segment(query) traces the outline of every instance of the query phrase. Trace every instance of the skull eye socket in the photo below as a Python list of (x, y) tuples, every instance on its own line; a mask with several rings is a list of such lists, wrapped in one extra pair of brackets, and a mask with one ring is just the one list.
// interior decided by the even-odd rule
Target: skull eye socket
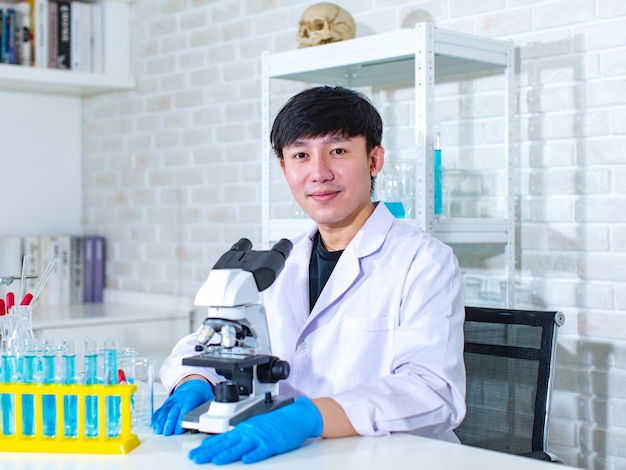
[(312, 25), (312, 29), (316, 31), (318, 31), (323, 30), (325, 26), (325, 22), (324, 22), (320, 20), (315, 20)]

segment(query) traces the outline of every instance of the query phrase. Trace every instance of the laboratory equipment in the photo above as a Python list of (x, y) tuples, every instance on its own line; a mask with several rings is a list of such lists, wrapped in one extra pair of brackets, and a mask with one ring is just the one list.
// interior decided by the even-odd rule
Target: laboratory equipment
[[(84, 340), (84, 383), (87, 385), (94, 385), (98, 384), (97, 367), (97, 361), (98, 357), (97, 352), (96, 339), (89, 338)], [(94, 395), (87, 395), (85, 398), (85, 433), (86, 437), (98, 437), (98, 396)]]
[(184, 428), (209, 433), (220, 433), (228, 431), (240, 422), (250, 417), (276, 409), (293, 402), (292, 398), (283, 397), (278, 394), (278, 381), (289, 377), (290, 368), (288, 363), (271, 354), (269, 333), (264, 306), (259, 303), (259, 293), (269, 287), (281, 271), (292, 247), (290, 240), (282, 239), (268, 251), (254, 251), (250, 241), (242, 238), (221, 256), (210, 272), (208, 278), (196, 294), (194, 305), (208, 307), (208, 315), (198, 333), (196, 350), (202, 354), (182, 359), (183, 365), (215, 368), (218, 373), (228, 379), (215, 385), (215, 399), (191, 411), (184, 416), (182, 424)]
[[(117, 345), (115, 339), (104, 339), (104, 384), (109, 385), (114, 385), (118, 383), (118, 368)], [(106, 428), (107, 437), (115, 437), (119, 435), (120, 431), (120, 397), (116, 396), (109, 396), (106, 400), (106, 414), (107, 430)]]
[[(62, 371), (61, 380), (64, 385), (72, 385), (76, 383), (76, 348), (74, 339), (63, 339), (60, 349), (62, 354)], [(64, 422), (64, 433), (65, 437), (76, 437), (78, 424), (77, 416), (78, 398), (76, 395), (64, 395), (64, 414), (63, 418)]]
[[(53, 340), (44, 339), (42, 350), (42, 384), (52, 385), (56, 383), (56, 361), (57, 351)], [(45, 437), (52, 437), (56, 436), (57, 405), (56, 401), (57, 397), (53, 394), (46, 394), (42, 396), (43, 432)]]
[(24, 276), (15, 275), (11, 276), (0, 276), (0, 285), (10, 286), (16, 279), (33, 279), (38, 277), (35, 275), (26, 275)]
[(434, 169), (434, 214), (438, 215), (443, 213), (442, 188), (442, 170), (440, 132), (437, 130), (434, 148), (434, 161), (433, 165)]

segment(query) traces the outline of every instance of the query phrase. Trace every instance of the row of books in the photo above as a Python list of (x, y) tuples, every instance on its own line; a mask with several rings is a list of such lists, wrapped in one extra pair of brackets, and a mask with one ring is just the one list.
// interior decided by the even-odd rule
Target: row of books
[(98, 3), (89, 3), (81, 1), (51, 0), (26, 0), (12, 4), (0, 3), (2, 11), (2, 63), (71, 70), (82, 72), (104, 73), (103, 5)]
[(30, 5), (26, 2), (21, 2), (14, 4), (0, 3), (0, 63), (10, 64), (31, 65), (32, 50), (30, 23)]
[(18, 276), (12, 285), (3, 288), (5, 292), (9, 290), (15, 293), (21, 291), (20, 280), (22, 272), (22, 264), (25, 260), (26, 292), (33, 292), (42, 274), (52, 259), (56, 258), (57, 262), (37, 301), (37, 305), (62, 305), (86, 303), (99, 303), (103, 301), (103, 294), (105, 274), (105, 237), (98, 235), (81, 236), (77, 235), (34, 235), (30, 236), (8, 236), (0, 237), (0, 276)]

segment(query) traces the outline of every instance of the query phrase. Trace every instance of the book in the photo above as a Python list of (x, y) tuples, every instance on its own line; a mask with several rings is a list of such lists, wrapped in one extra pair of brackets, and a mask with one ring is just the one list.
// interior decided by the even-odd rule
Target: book
[(71, 69), (76, 71), (87, 72), (91, 72), (92, 67), (91, 64), (91, 4), (85, 3), (81, 1), (71, 1), (71, 25), (70, 29), (71, 35), (71, 51), (70, 55), (71, 59)]
[(105, 273), (105, 238), (100, 235), (83, 236), (84, 254), (83, 279), (83, 302), (88, 303), (101, 303), (103, 300), (103, 296)]
[(17, 19), (15, 9), (10, 7), (10, 8), (3, 9), (2, 20), (2, 41), (1, 45), (2, 51), (2, 63), (9, 64), (16, 64), (16, 58), (15, 35), (16, 37), (15, 27)]
[(59, 1), (57, 4), (58, 8), (58, 47), (57, 68), (62, 69), (71, 69), (71, 6), (70, 2)]
[(62, 235), (54, 237), (57, 244), (58, 261), (57, 262), (56, 267), (58, 279), (58, 288), (57, 305), (67, 305), (70, 303), (71, 291), (71, 285), (70, 281), (71, 271), (70, 261), (71, 249), (71, 237), (68, 235)]
[(32, 65), (32, 59), (31, 22), (31, 9), (30, 4), (26, 1), (21, 1), (15, 4), (15, 8), (17, 16), (16, 29), (16, 42), (17, 64), (28, 66)]
[(79, 304), (83, 302), (83, 292), (84, 288), (83, 284), (84, 268), (84, 248), (82, 236), (75, 235), (70, 238), (70, 296), (69, 303), (74, 304)]
[(48, 28), (49, 0), (30, 0), (31, 4), (31, 14), (33, 19), (32, 24), (32, 32), (34, 43), (34, 62), (36, 67), (48, 67)]
[(93, 272), (94, 240), (93, 236), (83, 236), (83, 253), (84, 257), (83, 270), (83, 303), (91, 303), (93, 300)]
[(104, 73), (104, 65), (103, 46), (104, 42), (103, 38), (104, 24), (103, 26), (102, 5), (95, 3), (91, 5), (91, 34), (90, 41), (91, 63), (91, 71), (95, 73)]
[(7, 5), (0, 4), (0, 63), (4, 63), (5, 59), (5, 44), (6, 40), (5, 29), (5, 16), (6, 10), (11, 6)]
[(38, 276), (35, 278), (27, 279), (25, 292), (33, 292), (38, 282), (38, 278), (42, 273), (40, 270), (40, 237), (37, 235), (29, 235), (23, 237), (22, 246), (23, 244), (23, 254), (28, 257), (26, 268), (26, 276)]
[(96, 236), (94, 240), (93, 272), (93, 303), (103, 303), (103, 296), (105, 276), (105, 240), (103, 236)]
[(48, 62), (49, 68), (57, 68), (58, 56), (58, 6), (55, 0), (49, 1), (48, 16)]
[[(54, 269), (48, 278), (37, 300), (37, 305), (55, 306), (60, 305), (61, 301), (60, 297), (61, 293), (60, 267), (60, 262), (57, 262)], [(56, 257), (59, 258), (59, 244), (57, 238), (51, 235), (41, 235), (39, 239), (40, 250), (39, 269), (40, 276), (46, 269), (51, 260)]]

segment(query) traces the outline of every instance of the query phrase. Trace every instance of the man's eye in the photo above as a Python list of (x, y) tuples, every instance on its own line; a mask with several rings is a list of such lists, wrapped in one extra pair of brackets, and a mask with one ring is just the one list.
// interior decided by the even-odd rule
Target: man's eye
[(306, 157), (306, 153), (301, 152), (293, 155), (293, 158), (296, 159), (302, 159)]
[(332, 152), (332, 154), (337, 155), (342, 155), (346, 153), (345, 149), (337, 148), (339, 149), (334, 149)]

